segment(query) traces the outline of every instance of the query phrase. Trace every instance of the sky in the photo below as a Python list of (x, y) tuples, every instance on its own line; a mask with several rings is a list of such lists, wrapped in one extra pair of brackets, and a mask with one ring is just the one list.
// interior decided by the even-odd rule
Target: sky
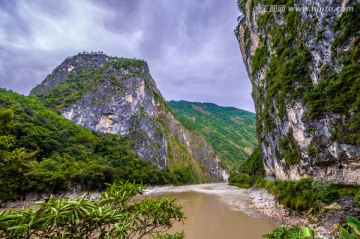
[(48, 74), (68, 57), (84, 51), (102, 51), (111, 56), (145, 59), (149, 63), (150, 72), (166, 100), (183, 100), (199, 102), (209, 102), (224, 106), (232, 106), (254, 112), (254, 105), (251, 95), (251, 84), (248, 77), (234, 32), (237, 21), (238, 12), (236, 0), (80, 0), (0, 0), (0, 87), (9, 89), (28, 96), (31, 89), (43, 81)]

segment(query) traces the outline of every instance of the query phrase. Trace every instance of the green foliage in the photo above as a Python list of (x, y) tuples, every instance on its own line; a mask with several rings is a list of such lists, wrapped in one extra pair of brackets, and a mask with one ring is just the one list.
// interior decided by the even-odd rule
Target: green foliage
[(302, 179), (297, 181), (286, 181), (280, 180), (272, 181), (268, 181), (265, 186), (266, 189), (275, 196), (276, 200), (278, 201), (287, 207), (297, 212), (303, 212), (311, 209), (313, 212), (317, 212), (321, 210), (322, 206), (330, 204), (335, 202), (337, 198), (348, 196), (352, 196), (359, 192), (360, 186), (356, 185), (350, 185), (334, 183), (329, 182), (317, 181), (310, 179)]
[(318, 238), (314, 236), (314, 232), (311, 228), (307, 227), (304, 227), (300, 228), (300, 227), (296, 225), (286, 226), (282, 225), (274, 229), (274, 230), (267, 234), (263, 236), (264, 238), (273, 239), (316, 239)]
[(249, 27), (245, 27), (243, 39), (244, 41), (245, 50), (248, 51), (251, 43), (250, 32), (250, 31)]
[(265, 174), (264, 164), (263, 166), (261, 151), (260, 147), (257, 147), (253, 152), (245, 161), (240, 167), (238, 171), (241, 173), (247, 174), (247, 175), (255, 177), (260, 176), (258, 177), (263, 177), (267, 176)]
[(237, 0), (237, 6), (240, 12), (241, 11), (244, 15), (245, 13), (246, 8), (245, 10), (246, 0)]
[[(332, 135), (334, 140), (337, 140), (339, 143), (360, 144), (360, 77), (360, 60), (359, 56), (360, 50), (360, 38), (356, 33), (360, 28), (360, 3), (350, 5), (355, 8), (353, 12), (345, 12), (338, 18), (334, 22), (333, 27), (336, 33), (336, 37), (332, 43), (333, 59), (334, 64), (337, 68), (341, 68), (340, 71), (335, 70), (335, 67), (327, 65), (322, 68), (321, 77), (317, 84), (314, 84), (311, 89), (306, 92), (305, 101), (309, 109), (305, 115), (310, 119), (318, 119), (323, 117), (325, 112), (329, 112), (342, 115), (344, 116), (344, 120), (335, 122)], [(341, 50), (350, 42), (350, 47), (346, 46), (346, 51)]]
[[(252, 177), (242, 173), (236, 175), (232, 175), (229, 179), (230, 184), (240, 187), (248, 188), (249, 187), (254, 186), (258, 188), (264, 188), (274, 195), (276, 200), (283, 205), (292, 210), (299, 213), (310, 211), (313, 213), (317, 213), (321, 211), (324, 206), (333, 203), (338, 199), (342, 197), (351, 196), (355, 198), (360, 192), (360, 186), (351, 184), (352, 185), (341, 184), (329, 182), (318, 181), (307, 178), (296, 181), (277, 180), (273, 181), (266, 181), (260, 177)], [(356, 202), (358, 199), (355, 199)]]
[(231, 170), (236, 168), (240, 165), (241, 161), (246, 159), (253, 149), (257, 142), (255, 134), (255, 116), (253, 113), (231, 107), (221, 107), (214, 104), (206, 103), (198, 103), (182, 101), (169, 101), (168, 104), (173, 110), (176, 116), (186, 128), (192, 131), (199, 131), (214, 149), (216, 153), (222, 160), (223, 166), (230, 171)]
[(296, 143), (293, 137), (293, 132), (291, 127), (287, 134), (283, 138), (279, 140), (278, 144), (281, 149), (283, 153), (279, 156), (285, 158), (285, 162), (287, 165), (291, 165), (299, 163), (299, 160), (301, 156), (299, 148)]
[[(149, 184), (160, 184), (179, 183), (176, 176), (168, 170), (159, 170), (149, 162), (138, 158), (132, 153), (132, 143), (126, 138), (110, 134), (103, 134), (92, 132), (82, 127), (76, 125), (44, 107), (36, 98), (22, 96), (12, 92), (0, 89), (0, 201), (15, 200), (29, 192), (57, 193), (75, 187), (85, 190), (94, 190), (103, 189), (106, 183), (110, 183), (116, 180), (133, 180)], [(179, 177), (182, 183), (185, 181), (184, 177)]]
[(175, 179), (176, 177), (176, 182), (178, 182), (181, 184), (185, 184), (190, 182), (199, 183), (201, 182), (199, 175), (196, 172), (191, 166), (186, 166), (188, 167), (184, 167), (177, 169), (176, 168), (173, 172)]
[(174, 199), (163, 198), (154, 200), (150, 198), (139, 201), (131, 200), (138, 194), (142, 192), (143, 186), (132, 183), (128, 183), (116, 182), (103, 192), (100, 200), (87, 200), (84, 195), (75, 199), (56, 199), (52, 197), (46, 202), (40, 203), (31, 208), (11, 211), (4, 211), (0, 212), (0, 236), (6, 238), (72, 238), (76, 239), (85, 238), (163, 238), (179, 239), (185, 237), (183, 232), (172, 235), (163, 233), (171, 228), (174, 222), (183, 222), (185, 218), (180, 206), (176, 204)]
[[(283, 225), (276, 228), (269, 233), (263, 236), (264, 238), (273, 239), (316, 239), (319, 237), (315, 237), (315, 232), (310, 227), (306, 226), (300, 228), (298, 225)], [(360, 238), (360, 221), (350, 215), (344, 223), (336, 229), (339, 235), (336, 239), (356, 239)]]
[(1, 110), (0, 113), (0, 136), (6, 135), (10, 133), (13, 127), (12, 122), (13, 124), (14, 113), (12, 109), (7, 109), (5, 110)]
[[(275, 22), (274, 17), (271, 13), (259, 15), (257, 19), (257, 26), (268, 33), (269, 38), (260, 37), (260, 45), (255, 52), (252, 58), (251, 69), (252, 67), (251, 76), (254, 81), (257, 72), (264, 64), (268, 62), (264, 78), (260, 87), (254, 89), (252, 94), (255, 101), (258, 115), (257, 120), (257, 132), (260, 142), (266, 143), (262, 135), (272, 133), (276, 125), (276, 117), (280, 121), (284, 121), (285, 111), (285, 106), (292, 103), (294, 100), (303, 98), (304, 92), (311, 86), (311, 82), (308, 64), (311, 58), (309, 51), (299, 42), (301, 31), (297, 28), (301, 27), (300, 20), (300, 14), (297, 12), (283, 12), (283, 15), (285, 24), (279, 25)], [(292, 3), (285, 1), (271, 1), (272, 5), (291, 5)], [(260, 2), (261, 4), (268, 5), (270, 2)], [(269, 56), (268, 49), (273, 53)]]
[[(83, 96), (87, 94), (90, 90), (95, 89), (101, 84), (105, 84), (107, 83), (112, 85), (111, 89), (112, 93), (121, 92), (123, 91), (122, 86), (120, 82), (128, 78), (144, 74), (142, 68), (147, 64), (141, 60), (123, 58), (119, 58), (108, 62), (103, 66), (94, 70), (84, 71), (84, 73), (76, 75), (60, 83), (55, 87), (50, 89), (49, 91), (42, 94), (37, 94), (37, 96), (46, 106), (57, 110), (62, 109), (82, 99)], [(128, 74), (123, 74), (121, 70), (128, 70)], [(59, 97), (60, 95), (64, 97)]]
[(339, 196), (339, 195), (336, 189), (336, 184), (329, 183), (317, 181), (313, 181), (312, 179), (303, 179), (296, 181), (282, 181), (284, 180), (268, 181), (266, 184), (266, 189), (275, 196), (275, 199), (287, 207), (297, 212), (301, 212), (312, 209), (316, 211), (320, 210), (320, 203), (325, 204), (329, 204), (335, 201)]
[(243, 188), (248, 188), (253, 186), (260, 187), (264, 187), (260, 185), (263, 185), (265, 182), (263, 178), (264, 176), (265, 178), (265, 171), (262, 159), (260, 147), (257, 147), (253, 152), (239, 168), (237, 172), (231, 172), (230, 176), (228, 180), (230, 185), (232, 185)]
[(338, 229), (338, 230), (340, 233), (341, 238), (346, 239), (358, 239), (360, 236), (360, 221), (355, 218), (351, 216), (350, 215), (347, 219), (346, 223), (342, 224)]
[[(315, 24), (317, 19), (302, 19), (299, 12), (286, 10), (282, 14), (272, 13), (260, 14), (257, 18), (258, 31), (264, 35), (259, 37), (260, 43), (252, 58), (251, 76), (254, 81), (257, 71), (268, 61), (265, 78), (252, 94), (255, 101), (258, 115), (257, 120), (257, 132), (260, 141), (266, 145), (265, 137), (269, 138), (271, 134), (275, 134), (276, 121), (283, 121), (286, 114), (286, 105), (290, 106), (295, 100), (304, 102), (308, 108), (306, 118), (312, 120), (321, 120), (327, 112), (343, 116), (333, 121), (331, 130), (332, 140), (342, 143), (355, 145), (360, 143), (360, 74), (359, 62), (360, 44), (359, 29), (360, 3), (353, 3), (354, 11), (341, 14), (334, 22), (333, 27), (335, 38), (332, 44), (332, 62), (321, 70), (321, 77), (316, 84), (312, 83), (309, 73), (309, 64), (311, 57), (309, 50), (303, 43), (307, 41), (306, 36), (316, 34), (316, 41), (322, 41), (324, 29), (316, 29)], [(251, 1), (251, 5), (257, 4), (270, 5), (281, 5), (294, 6), (294, 1), (274, 0), (270, 1)], [(287, 164), (296, 164), (298, 153), (295, 149), (287, 153)], [(313, 148), (309, 148), (310, 153), (315, 153), (316, 144)], [(244, 39), (248, 39), (248, 32), (245, 28)], [(266, 60), (267, 50), (272, 54)], [(281, 18), (285, 24), (277, 24)], [(280, 153), (281, 149), (277, 149)]]
[(253, 54), (251, 61), (252, 59), (252, 66), (251, 64), (252, 69), (251, 74), (252, 78), (254, 78), (256, 73), (260, 70), (262, 66), (266, 63), (267, 59), (267, 54), (268, 54), (267, 50), (266, 45), (262, 45), (262, 46), (257, 48), (254, 55)]
[(245, 188), (249, 188), (253, 186), (256, 180), (255, 177), (250, 176), (246, 174), (240, 173), (236, 173), (238, 174), (231, 174), (228, 180), (229, 180), (229, 185), (238, 186), (236, 187)]
[(337, 37), (336, 37), (332, 43), (332, 46), (334, 49), (346, 43), (346, 42), (350, 37), (358, 35), (357, 34), (357, 33), (360, 29), (360, 14), (359, 16), (360, 8), (360, 3), (356, 3), (349, 6), (350, 7), (354, 7), (354, 11), (342, 13), (340, 17), (335, 20), (333, 24), (333, 28), (336, 30), (340, 30), (340, 32)]
[[(309, 108), (305, 115), (310, 119), (317, 119), (322, 118), (325, 112), (329, 112), (342, 115), (344, 116), (344, 120), (338, 120), (334, 122), (333, 139), (341, 143), (360, 144), (360, 61), (360, 37), (355, 34), (360, 28), (359, 18), (360, 14), (360, 3), (352, 5), (355, 12), (345, 12), (338, 18), (334, 22), (333, 26), (335, 31), (337, 31), (337, 35), (332, 44), (333, 60), (336, 67), (341, 67), (340, 71), (335, 70), (335, 67), (328, 65), (323, 67), (321, 73), (321, 77), (317, 84), (313, 85), (311, 89), (305, 94), (305, 101)], [(341, 48), (345, 48), (344, 44), (350, 44), (347, 51), (343, 52)]]

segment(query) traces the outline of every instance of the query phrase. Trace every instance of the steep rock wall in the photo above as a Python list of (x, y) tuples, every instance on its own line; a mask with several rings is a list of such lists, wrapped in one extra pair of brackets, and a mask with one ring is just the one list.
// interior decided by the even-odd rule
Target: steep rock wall
[(238, 20), (238, 25), (235, 30), (243, 59), (253, 86), (253, 98), (255, 102), (257, 118), (257, 133), (261, 147), (264, 165), (268, 176), (281, 179), (297, 179), (308, 176), (325, 180), (345, 182), (360, 182), (360, 80), (359, 53), (360, 9), (358, 1), (279, 1), (244, 0), (237, 3), (242, 13)]

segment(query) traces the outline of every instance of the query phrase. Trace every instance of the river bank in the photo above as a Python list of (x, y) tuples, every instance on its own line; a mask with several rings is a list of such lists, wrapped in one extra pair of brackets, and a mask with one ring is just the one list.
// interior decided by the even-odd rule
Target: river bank
[[(28, 193), (23, 199), (15, 201), (0, 202), (0, 209), (13, 208), (29, 207), (37, 203), (46, 201), (50, 198), (50, 194), (46, 194)], [(96, 191), (91, 191), (89, 192), (77, 190), (73, 190), (72, 192), (61, 193), (54, 195), (52, 195), (56, 198), (61, 198), (65, 199), (72, 198), (77, 198), (85, 194), (85, 198), (90, 199), (98, 199), (102, 198), (100, 192)]]
[[(169, 196), (178, 198), (179, 202), (183, 203), (189, 207), (184, 200), (183, 196), (189, 200), (199, 200), (198, 196), (193, 195), (194, 198), (189, 198), (188, 193), (200, 194), (206, 194), (216, 197), (220, 204), (214, 201), (210, 208), (220, 205), (225, 205), (229, 208), (228, 215), (234, 213), (231, 211), (240, 211), (250, 216), (257, 218), (259, 214), (262, 217), (275, 222), (278, 225), (284, 224), (285, 225), (308, 225), (316, 231), (318, 237), (325, 238), (329, 238), (334, 224), (337, 218), (329, 213), (324, 214), (321, 218), (317, 218), (310, 215), (297, 215), (280, 204), (276, 202), (275, 197), (263, 189), (252, 188), (248, 189), (238, 188), (234, 186), (230, 186), (225, 184), (218, 183), (216, 184), (207, 184), (176, 186), (170, 186), (150, 187), (144, 190), (144, 196)], [(41, 201), (46, 201), (49, 195), (41, 194), (35, 194), (33, 195), (27, 195), (26, 200), (6, 203), (1, 205), (4, 208), (18, 208), (24, 206), (30, 206), (35, 203)], [(55, 196), (65, 198), (74, 197), (78, 197), (86, 193), (88, 199), (100, 199), (100, 192), (86, 192), (73, 190), (75, 191)], [(200, 220), (194, 220), (194, 231), (198, 230), (195, 226)], [(198, 206), (198, 208), (203, 207), (204, 200)], [(203, 196), (203, 199), (210, 200), (209, 198)], [(341, 204), (344, 210), (344, 202)], [(190, 211), (195, 211), (192, 207)], [(338, 214), (342, 210), (337, 210)], [(212, 215), (205, 215), (209, 217)], [(193, 201), (191, 205), (195, 202)]]
[[(320, 221), (320, 219), (309, 215), (297, 215), (286, 208), (282, 204), (277, 203), (274, 196), (263, 189), (250, 188), (246, 189), (252, 199), (253, 203), (254, 204), (249, 206), (257, 209), (263, 216), (267, 218), (278, 222), (283, 225), (306, 225), (311, 227), (316, 232), (316, 236), (322, 238), (330, 238), (332, 233), (333, 225), (323, 222), (319, 223), (315, 223), (316, 221)], [(327, 227), (323, 226), (323, 223), (328, 224)]]

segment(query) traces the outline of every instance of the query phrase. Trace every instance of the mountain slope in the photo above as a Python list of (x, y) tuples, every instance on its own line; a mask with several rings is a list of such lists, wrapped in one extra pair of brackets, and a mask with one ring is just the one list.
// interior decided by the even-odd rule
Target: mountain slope
[(199, 182), (223, 180), (223, 170), (219, 166), (220, 159), (200, 133), (185, 129), (179, 121), (175, 118), (158, 90), (154, 81), (151, 76), (146, 62), (141, 60), (111, 57), (101, 53), (82, 53), (67, 59), (50, 74), (44, 81), (30, 93), (37, 96), (47, 106), (59, 112), (66, 118), (77, 124), (94, 131), (128, 136), (132, 141), (134, 146), (134, 151), (140, 158), (145, 159), (155, 164), (160, 168), (168, 168), (171, 172), (179, 171), (183, 172), (185, 182)]
[[(241, 53), (253, 86), (253, 97), (256, 105), (257, 129), (265, 169), (268, 176), (280, 179), (299, 179), (303, 177), (312, 177), (330, 181), (351, 182), (360, 182), (360, 174), (360, 49), (360, 3), (354, 0), (346, 1), (330, 1), (326, 3), (326, 8), (331, 10), (324, 10), (325, 2), (312, 0), (290, 1), (272, 1), (271, 4), (262, 0), (239, 0), (238, 5), (242, 13), (235, 31), (240, 47)], [(271, 5), (271, 9), (282, 6), (280, 11), (263, 11)]]
[(75, 124), (47, 108), (36, 98), (23, 96), (0, 88), (0, 203), (7, 200), (18, 199), (29, 193), (55, 193), (74, 189), (91, 190), (104, 188), (106, 183), (110, 183), (116, 180), (134, 180), (148, 184), (183, 183), (183, 176), (181, 172), (171, 173), (167, 170), (160, 170), (147, 161), (139, 159), (131, 150), (133, 146), (129, 138), (110, 134), (104, 134), (96, 133)]
[(172, 108), (175, 114), (183, 124), (190, 128), (194, 128), (203, 134), (206, 139), (211, 145), (222, 160), (222, 165), (229, 170), (237, 168), (251, 153), (254, 148), (257, 144), (255, 129), (255, 114), (250, 112), (230, 107), (222, 107), (215, 104), (207, 103), (200, 103), (181, 101), (168, 101), (168, 105)]

